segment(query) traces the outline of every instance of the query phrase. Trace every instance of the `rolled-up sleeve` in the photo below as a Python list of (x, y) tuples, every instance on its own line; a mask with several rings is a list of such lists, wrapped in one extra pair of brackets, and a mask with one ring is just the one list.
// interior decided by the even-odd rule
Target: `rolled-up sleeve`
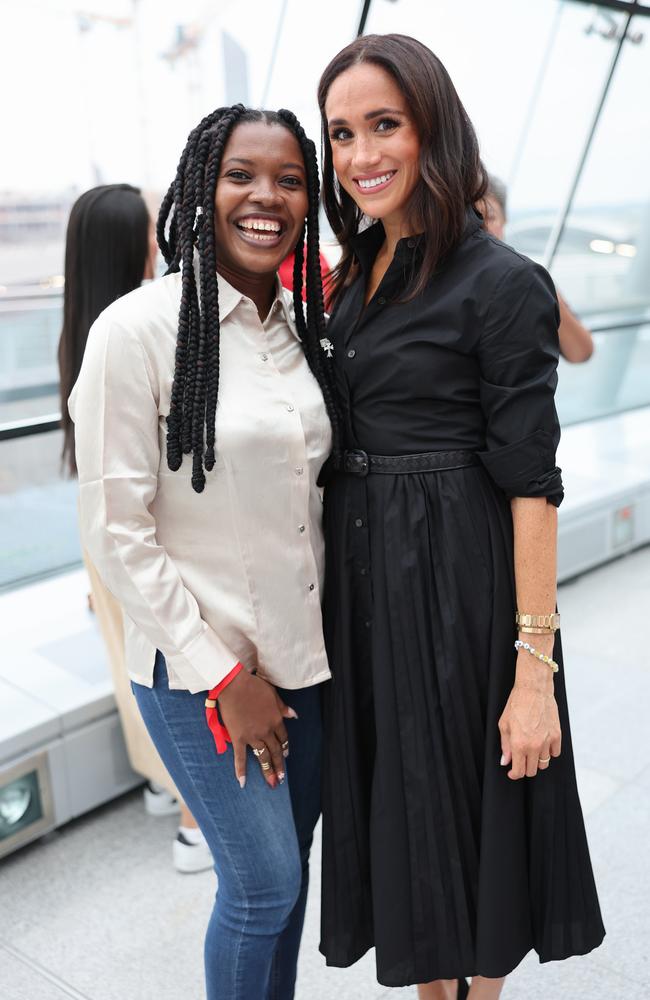
[(156, 495), (160, 459), (158, 393), (144, 349), (133, 334), (108, 317), (103, 313), (91, 329), (79, 377), (68, 404), (75, 427), (75, 439), (80, 491), (80, 529), (83, 542), (104, 581), (133, 622), (168, 659), (187, 688), (192, 692), (211, 688), (230, 672), (239, 659), (202, 618), (195, 597), (188, 591), (172, 559), (157, 540), (155, 519), (151, 507)]
[(556, 465), (555, 455), (560, 436), (560, 429), (554, 399), (557, 383), (559, 311), (552, 281), (544, 268), (518, 257), (517, 263), (504, 274), (495, 288), (478, 348), (481, 403), (486, 421), (486, 446), (479, 456), (488, 473), (508, 497), (544, 497), (558, 507), (563, 497), (561, 471)]

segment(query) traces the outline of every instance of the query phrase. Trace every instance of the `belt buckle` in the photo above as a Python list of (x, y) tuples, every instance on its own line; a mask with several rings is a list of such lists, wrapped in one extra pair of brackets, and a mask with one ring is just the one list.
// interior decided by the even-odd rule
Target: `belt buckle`
[(370, 463), (368, 454), (362, 450), (358, 449), (354, 450), (346, 451), (344, 455), (344, 468), (347, 473), (360, 477), (366, 477), (370, 469)]

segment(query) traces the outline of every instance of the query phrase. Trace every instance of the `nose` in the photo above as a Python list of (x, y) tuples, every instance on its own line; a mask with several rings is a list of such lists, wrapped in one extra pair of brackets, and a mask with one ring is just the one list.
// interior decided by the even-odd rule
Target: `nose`
[(250, 191), (250, 197), (253, 202), (261, 206), (268, 208), (276, 206), (282, 202), (281, 192), (271, 178), (267, 178), (259, 177), (257, 182)]
[(360, 172), (364, 172), (375, 168), (380, 162), (382, 155), (381, 151), (376, 143), (371, 136), (362, 136), (357, 138), (353, 150), (352, 163), (353, 169)]

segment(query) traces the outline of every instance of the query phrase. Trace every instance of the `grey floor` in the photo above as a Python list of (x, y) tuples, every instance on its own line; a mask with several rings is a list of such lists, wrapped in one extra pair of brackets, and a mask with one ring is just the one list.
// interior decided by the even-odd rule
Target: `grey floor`
[[(170, 859), (174, 820), (148, 818), (136, 791), (0, 863), (0, 1000), (202, 1000), (202, 935), (216, 883), (212, 872), (183, 877), (172, 870)], [(650, 824), (650, 643), (646, 626), (650, 613), (650, 549), (645, 549), (560, 588), (560, 603), (574, 737), (583, 805), (608, 936), (603, 946), (590, 956), (541, 967), (530, 955), (511, 976), (503, 993), (505, 1000), (648, 1000), (650, 996), (650, 889), (648, 847)], [(313, 877), (299, 973), (298, 1000), (375, 1000), (392, 996), (415, 997), (415, 989), (386, 990), (375, 983), (372, 954), (349, 970), (327, 969), (318, 953), (318, 841), (314, 852)]]

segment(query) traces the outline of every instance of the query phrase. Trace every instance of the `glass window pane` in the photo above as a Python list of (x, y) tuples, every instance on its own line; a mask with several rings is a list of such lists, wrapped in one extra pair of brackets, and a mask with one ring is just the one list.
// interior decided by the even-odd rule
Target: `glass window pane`
[(62, 292), (18, 295), (8, 291), (0, 297), (0, 423), (57, 413), (59, 409), (57, 351), (62, 319)]
[(650, 91), (650, 20), (636, 18), (631, 22), (629, 36), (624, 43), (608, 95), (571, 208), (552, 268), (554, 276), (576, 309), (588, 314), (650, 307), (650, 109), (646, 96)]
[(0, 590), (30, 581), (48, 573), (78, 565), (81, 560), (77, 512), (77, 482), (62, 477), (60, 456), (62, 444), (62, 432), (52, 432), (0, 442)]
[(557, 403), (558, 412), (563, 426), (605, 416), (637, 407), (650, 405), (650, 323), (612, 329), (594, 334), (595, 351), (587, 365), (573, 365), (561, 360), (560, 364)]

